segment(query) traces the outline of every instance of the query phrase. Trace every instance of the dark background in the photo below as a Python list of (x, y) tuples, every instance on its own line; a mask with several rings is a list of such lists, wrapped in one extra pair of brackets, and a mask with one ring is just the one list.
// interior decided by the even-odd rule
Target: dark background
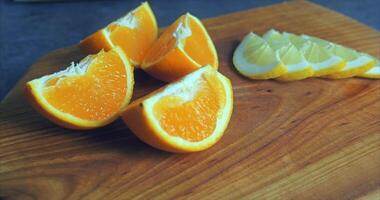
[[(130, 10), (138, 6), (144, 0), (78, 0), (35, 3), (16, 2), (12, 0), (0, 0), (0, 101), (4, 97), (26, 70), (36, 59), (52, 50), (74, 44), (93, 32), (125, 14)], [(159, 26), (166, 26), (176, 19), (181, 14), (189, 12), (200, 18), (204, 18), (221, 15), (231, 12), (248, 9), (280, 2), (282, 0), (156, 0), (154, 1), (149, 1), (158, 21)], [(314, 0), (312, 1), (349, 16), (378, 30), (380, 29), (380, 1), (376, 0)]]

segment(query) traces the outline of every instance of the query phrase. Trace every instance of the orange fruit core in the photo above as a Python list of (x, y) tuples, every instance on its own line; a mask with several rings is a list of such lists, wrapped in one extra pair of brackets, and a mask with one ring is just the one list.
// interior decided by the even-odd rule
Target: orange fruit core
[(167, 96), (160, 99), (154, 106), (154, 112), (157, 119), (158, 119), (161, 126), (168, 134), (179, 137), (192, 142), (197, 142), (206, 138), (212, 134), (216, 126), (219, 111), (224, 105), (225, 94), (221, 84), (215, 75), (205, 73), (197, 82), (198, 88), (192, 99), (188, 101), (179, 96)]
[(80, 118), (90, 120), (101, 120), (109, 117), (116, 112), (118, 112), (125, 98), (127, 85), (126, 72), (123, 62), (117, 53), (113, 51), (101, 52), (92, 60), (84, 74), (80, 75), (75, 75), (54, 77), (46, 81), (43, 90), (43, 95), (50, 104), (57, 109), (63, 112), (68, 113)]

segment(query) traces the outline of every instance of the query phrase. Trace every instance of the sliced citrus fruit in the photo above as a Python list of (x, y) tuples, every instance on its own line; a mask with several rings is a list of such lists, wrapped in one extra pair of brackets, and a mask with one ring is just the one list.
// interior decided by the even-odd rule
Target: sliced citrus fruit
[(375, 64), (375, 60), (369, 56), (346, 47), (339, 45), (336, 44), (329, 48), (329, 51), (343, 59), (346, 60), (346, 65), (338, 72), (331, 74), (325, 76), (325, 77), (333, 79), (338, 79), (352, 77), (363, 73), (371, 69)]
[(82, 60), (77, 64), (72, 63), (67, 69), (29, 81), (26, 85), (26, 94), (36, 109), (49, 119), (62, 126), (75, 129), (88, 129), (103, 126), (113, 121), (126, 106), (129, 102), (132, 95), (133, 86), (134, 82), (133, 77), (133, 69), (120, 47), (116, 47), (108, 52), (101, 51), (97, 54), (88, 56)]
[(278, 54), (281, 61), (287, 69), (287, 72), (276, 79), (280, 80), (288, 81), (293, 80), (299, 80), (307, 78), (313, 75), (313, 70), (309, 64), (303, 56), (295, 46), (285, 37), (279, 32), (273, 29), (264, 34), (263, 38), (266, 40), (273, 50)]
[(277, 78), (279, 80), (289, 81), (294, 80), (300, 80), (313, 76), (314, 72), (313, 68), (311, 66), (306, 60), (304, 57), (294, 45), (290, 44), (287, 46), (285, 46), (278, 50), (279, 57), (287, 69), (286, 73)]
[(270, 45), (272, 49), (277, 50), (281, 48), (289, 45), (290, 43), (290, 41), (279, 32), (277, 30), (271, 29), (264, 34), (262, 38), (267, 41), (269, 45)]
[(376, 62), (374, 66), (372, 68), (365, 72), (361, 74), (357, 75), (358, 77), (367, 78), (379, 79), (380, 77), (380, 60), (375, 58), (374, 59)]
[(304, 34), (300, 36), (306, 40), (308, 40), (314, 42), (320, 46), (327, 49), (332, 47), (333, 45), (334, 44), (328, 41), (317, 37)]
[(308, 41), (302, 37), (299, 36), (295, 34), (286, 32), (282, 32), (283, 36), (284, 37), (298, 49), (300, 49), (304, 46), (303, 45)]
[(334, 55), (330, 52), (324, 48), (319, 45), (318, 43), (311, 41), (307, 41), (302, 47), (300, 50), (301, 51), (308, 62), (312, 67), (314, 71), (314, 75), (312, 76), (316, 76), (316, 77), (338, 72), (344, 67), (346, 63), (344, 59), (343, 59), (338, 56)]
[(249, 78), (254, 79), (265, 79), (276, 78), (286, 73), (286, 68), (280, 60), (278, 55), (269, 45), (265, 40), (255, 34), (251, 32), (252, 33), (247, 34), (239, 45), (236, 49), (233, 56), (233, 62), (236, 69), (243, 75)]
[(107, 51), (111, 49), (112, 47), (117, 46), (121, 47), (134, 66), (139, 66), (150, 47), (157, 38), (158, 29), (155, 17), (148, 3), (144, 2), (138, 7), (121, 18), (111, 23), (107, 26), (99, 30), (81, 41), (79, 46), (87, 53), (94, 54), (103, 49)]
[(145, 57), (141, 68), (159, 80), (168, 81), (173, 81), (205, 65), (210, 65), (216, 69), (218, 66), (218, 57), (213, 43), (205, 28), (200, 20), (188, 13), (180, 17), (162, 33), (158, 40), (155, 41)]
[(152, 146), (162, 150), (173, 152), (191, 152), (200, 151), (208, 148), (215, 144), (222, 136), (229, 122), (233, 107), (233, 94), (230, 80), (218, 72), (212, 66), (205, 66), (162, 88), (154, 92), (131, 103), (122, 114), (122, 118), (131, 130), (142, 140)]

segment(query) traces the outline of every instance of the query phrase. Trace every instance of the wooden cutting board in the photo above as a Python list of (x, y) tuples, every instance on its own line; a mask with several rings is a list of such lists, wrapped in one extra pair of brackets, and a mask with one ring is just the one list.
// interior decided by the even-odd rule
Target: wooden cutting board
[[(229, 127), (221, 141), (207, 151), (190, 154), (176, 154), (163, 152), (152, 148), (139, 141), (120, 120), (102, 129), (90, 131), (72, 131), (56, 126), (35, 112), (24, 99), (22, 89), (25, 81), (66, 67), (72, 60), (77, 61), (83, 57), (76, 46), (59, 49), (43, 57), (36, 62), (2, 102), (0, 109), (0, 199), (179, 199), (305, 199), (309, 200), (346, 199), (380, 199), (380, 81), (354, 78), (334, 81), (315, 78), (296, 82), (254, 81), (246, 79), (236, 73), (231, 62), (232, 53), (243, 36), (250, 31), (261, 34), (272, 28), (284, 31), (314, 35), (380, 57), (380, 33), (345, 16), (311, 3), (302, 1), (294, 1), (203, 20), (217, 46), (220, 59), (220, 71), (232, 80), (235, 100), (234, 111)], [(134, 98), (144, 95), (164, 84), (137, 70)]]

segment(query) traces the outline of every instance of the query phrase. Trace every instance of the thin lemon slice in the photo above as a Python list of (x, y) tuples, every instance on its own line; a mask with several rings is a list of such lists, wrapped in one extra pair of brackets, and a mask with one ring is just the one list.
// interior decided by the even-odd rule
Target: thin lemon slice
[(375, 64), (372, 68), (365, 72), (359, 75), (357, 75), (357, 77), (368, 78), (379, 79), (380, 77), (380, 61), (379, 59), (375, 59)]
[(282, 33), (284, 38), (285, 38), (296, 47), (296, 48), (301, 49), (308, 40), (304, 39), (304, 38), (292, 33), (284, 32)]
[(244, 38), (235, 51), (233, 57), (233, 62), (236, 69), (243, 75), (249, 78), (254, 79), (265, 79), (276, 78), (286, 73), (286, 68), (281, 62), (278, 56), (265, 40), (255, 34), (251, 32), (247, 35)]
[(311, 66), (306, 60), (304, 57), (294, 45), (290, 44), (287, 46), (283, 47), (277, 51), (281, 60), (281, 62), (285, 65), (287, 69), (287, 73), (276, 79), (280, 80), (284, 80), (286, 81), (295, 80), (299, 80), (307, 78), (313, 76), (314, 72), (313, 68)]
[(300, 36), (303, 38), (303, 39), (311, 41), (316, 43), (322, 47), (327, 49), (332, 47), (334, 44), (328, 41), (317, 37), (304, 34)]
[(301, 51), (314, 70), (314, 76), (321, 76), (333, 73), (339, 72), (345, 65), (345, 60), (344, 60), (338, 56), (334, 55), (330, 52), (324, 48), (319, 45), (318, 43), (312, 41), (308, 41), (302, 46)]
[(271, 48), (275, 50), (277, 50), (290, 44), (290, 41), (279, 32), (276, 30), (272, 29), (270, 30), (264, 34), (262, 38), (267, 41)]
[(306, 60), (296, 47), (285, 37), (279, 32), (273, 29), (264, 34), (263, 38), (267, 41), (271, 48), (275, 50), (279, 57), (281, 61), (287, 69), (287, 73), (276, 79), (280, 80), (288, 81), (293, 80), (299, 80), (307, 78), (313, 75), (313, 70)]
[(328, 42), (319, 38), (306, 35), (299, 36), (291, 33), (284, 32), (283, 35), (294, 45), (299, 49), (314, 70), (314, 76), (320, 76), (329, 74), (337, 72), (343, 68), (346, 62), (338, 56), (333, 55), (333, 54), (326, 50), (323, 46), (328, 47), (332, 45)]
[(355, 76), (363, 73), (371, 69), (375, 64), (375, 60), (369, 56), (365, 54), (361, 53), (349, 48), (345, 47), (341, 45), (334, 45), (328, 50), (332, 53), (340, 57), (345, 60), (347, 62), (345, 66), (339, 72), (332, 74), (326, 76), (327, 78), (336, 79), (346, 78)]

